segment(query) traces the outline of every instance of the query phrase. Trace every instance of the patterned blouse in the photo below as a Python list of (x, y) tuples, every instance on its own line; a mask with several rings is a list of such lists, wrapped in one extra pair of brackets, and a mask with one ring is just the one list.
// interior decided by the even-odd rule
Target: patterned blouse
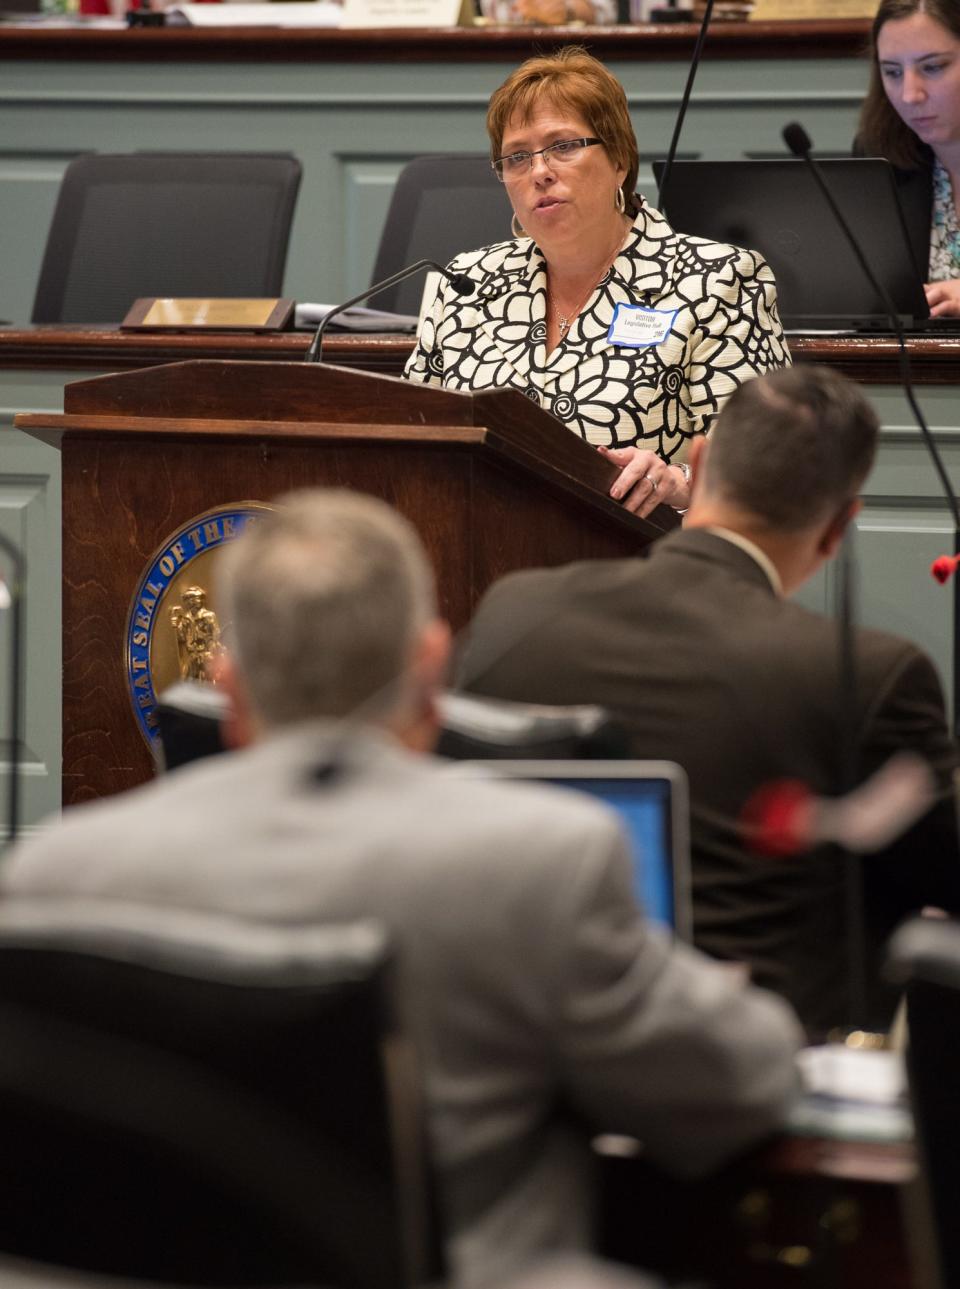
[(508, 386), (518, 388), (592, 444), (619, 447), (638, 444), (656, 450), (663, 458), (684, 457), (689, 437), (705, 430), (733, 388), (762, 371), (790, 364), (776, 306), (776, 288), (771, 270), (758, 253), (675, 233), (656, 209), (642, 206), (622, 250), (563, 339), (549, 355), (546, 350), (546, 265), (541, 253), (529, 237), (458, 255), (449, 267), (478, 283), (473, 296), (458, 297), (443, 279), (404, 374), (410, 379), (464, 391)]
[(933, 169), (933, 197), (928, 280), (932, 282), (960, 278), (960, 233), (952, 185), (949, 173), (939, 160), (935, 158)]

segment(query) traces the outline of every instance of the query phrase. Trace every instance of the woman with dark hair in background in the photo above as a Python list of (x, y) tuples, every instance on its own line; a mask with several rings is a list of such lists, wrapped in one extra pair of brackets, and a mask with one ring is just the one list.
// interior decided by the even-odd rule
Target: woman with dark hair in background
[(873, 25), (871, 83), (861, 113), (857, 150), (864, 155), (886, 157), (897, 169), (901, 200), (917, 262), (926, 279), (925, 295), (932, 316), (960, 316), (960, 221), (957, 202), (960, 197), (960, 0), (881, 0)]
[(641, 516), (662, 502), (683, 510), (689, 501), (690, 471), (684, 460), (691, 435), (704, 432), (732, 390), (759, 372), (789, 363), (777, 310), (773, 273), (759, 254), (679, 234), (635, 193), (640, 158), (624, 91), (614, 75), (583, 49), (567, 47), (555, 54), (528, 60), (491, 96), (487, 117), (492, 163), (513, 206), (513, 239), (460, 255), (449, 266), (477, 284), (471, 295), (460, 297), (444, 281), (425, 316), (405, 375), (412, 379), (453, 389), (517, 388), (603, 452), (622, 470), (610, 493)]

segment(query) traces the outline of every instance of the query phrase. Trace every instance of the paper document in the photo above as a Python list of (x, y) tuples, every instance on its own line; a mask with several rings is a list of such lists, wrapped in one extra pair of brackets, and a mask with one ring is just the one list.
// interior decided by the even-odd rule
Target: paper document
[(188, 25), (200, 27), (255, 27), (336, 28), (341, 25), (342, 5), (325, 0), (278, 0), (278, 3), (186, 3), (174, 6), (167, 11), (168, 18), (180, 16)]
[(912, 1136), (912, 1118), (908, 1107), (906, 1078), (902, 1053), (893, 1051), (855, 1050), (836, 1043), (804, 1049), (797, 1058), (804, 1092), (789, 1119), (789, 1128), (797, 1133), (854, 1140), (906, 1140)]

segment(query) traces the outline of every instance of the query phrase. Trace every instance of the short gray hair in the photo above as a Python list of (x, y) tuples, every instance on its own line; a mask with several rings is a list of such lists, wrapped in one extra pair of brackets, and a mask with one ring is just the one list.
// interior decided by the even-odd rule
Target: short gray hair
[(229, 642), (258, 715), (271, 727), (311, 718), (359, 716), (375, 718), (396, 710), (403, 702), (411, 648), (420, 630), (435, 614), (434, 577), (425, 552), (414, 527), (384, 503), (370, 496), (334, 489), (310, 489), (287, 494), (276, 501), (276, 508), (249, 524), (243, 534), (224, 551), (219, 571), (222, 611), (229, 630)]
[(802, 365), (761, 375), (740, 386), (726, 402), (712, 429), (702, 482), (707, 492), (755, 516), (764, 526), (774, 530), (799, 531), (834, 514), (857, 495), (872, 466), (878, 442), (879, 422), (870, 402), (856, 384), (836, 372), (820, 366)]

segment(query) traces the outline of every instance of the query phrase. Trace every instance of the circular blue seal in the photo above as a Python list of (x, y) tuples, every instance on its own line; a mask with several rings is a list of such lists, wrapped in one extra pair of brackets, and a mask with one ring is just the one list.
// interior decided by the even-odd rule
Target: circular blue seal
[(213, 508), (197, 516), (170, 535), (151, 556), (131, 601), (125, 633), (125, 671), (133, 712), (141, 733), (152, 749), (159, 740), (157, 713), (158, 695), (178, 680), (208, 681), (207, 668), (221, 650), (229, 625), (218, 618), (213, 592), (213, 570), (216, 550), (241, 534), (246, 527), (271, 508), (261, 503), (247, 502)]

